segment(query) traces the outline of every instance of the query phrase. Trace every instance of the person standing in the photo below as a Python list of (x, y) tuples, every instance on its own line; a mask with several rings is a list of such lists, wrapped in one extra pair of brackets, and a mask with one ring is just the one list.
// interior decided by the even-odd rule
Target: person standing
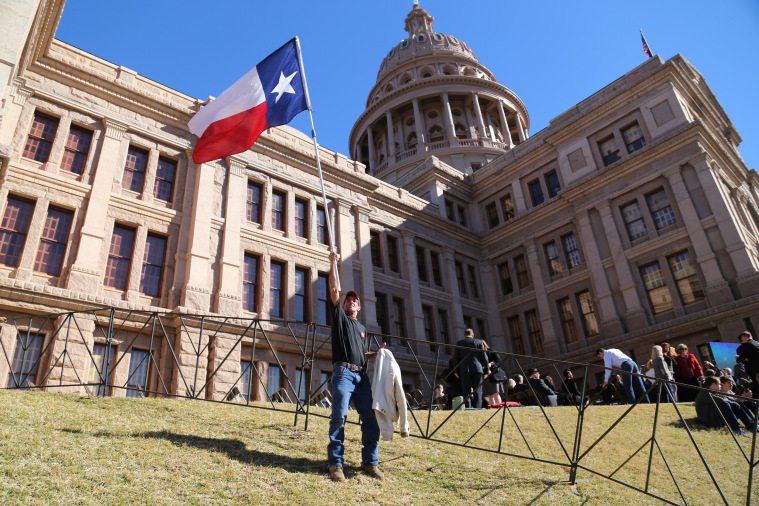
[(612, 348), (608, 349), (600, 348), (596, 352), (597, 357), (604, 362), (605, 373), (603, 386), (607, 385), (612, 372), (612, 368), (620, 368), (623, 372), (622, 376), (625, 392), (629, 403), (633, 403), (638, 399), (642, 402), (650, 402), (643, 382), (640, 376), (640, 370), (636, 363), (629, 357), (618, 349)]
[(371, 384), (366, 370), (367, 360), (377, 353), (369, 351), (369, 343), (365, 327), (356, 319), (361, 308), (359, 295), (353, 290), (347, 292), (341, 306), (336, 270), (339, 256), (334, 251), (330, 255), (329, 287), (331, 300), (335, 307), (335, 317), (331, 335), (333, 369), (331, 390), (333, 403), (329, 426), (328, 463), (330, 480), (341, 482), (346, 479), (343, 471), (345, 430), (350, 402), (351, 400), (361, 419), (362, 445), (362, 457), (361, 472), (381, 481), (384, 477), (378, 466), (378, 456), (380, 431), (372, 405)]
[(465, 337), (456, 343), (457, 348), (456, 351), (458, 370), (461, 379), (462, 393), (464, 395), (467, 408), (482, 408), (483, 392), (482, 385), (484, 377), (484, 373), (488, 368), (488, 358), (484, 343), (481, 339), (476, 339), (471, 328), (465, 329)]
[[(703, 368), (693, 353), (690, 353), (687, 345), (681, 343), (676, 346), (677, 355), (675, 359), (675, 367), (674, 374), (676, 381), (697, 387), (701, 385), (700, 379), (704, 376)], [(699, 391), (694, 388), (678, 388), (678, 400), (682, 402), (689, 402), (694, 401)]]
[[(653, 370), (655, 379), (671, 382), (674, 381), (673, 373), (668, 364), (664, 356), (662, 346), (654, 345), (652, 348), (650, 363)], [(677, 400), (673, 384), (665, 383), (662, 391), (663, 393), (662, 400), (667, 401), (670, 397), (675, 403)]]
[(759, 342), (753, 339), (752, 333), (744, 330), (739, 336), (740, 344), (736, 351), (737, 355), (736, 362), (745, 366), (745, 370), (752, 384), (751, 389), (756, 395), (759, 395)]

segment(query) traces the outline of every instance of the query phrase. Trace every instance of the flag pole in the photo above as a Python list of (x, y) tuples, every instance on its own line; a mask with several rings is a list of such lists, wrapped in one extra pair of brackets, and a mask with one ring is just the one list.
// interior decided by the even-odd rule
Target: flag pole
[[(325, 215), (329, 240), (330, 252), (336, 252), (335, 241), (332, 224), (328, 207), (319, 151), (319, 146), (317, 140), (311, 103), (302, 56), (299, 37), (295, 35), (298, 61), (302, 77), (303, 85), (307, 108), (309, 115), (311, 129), (311, 133), (315, 154), (316, 165), (319, 177)], [(339, 272), (336, 265), (332, 266), (335, 276), (338, 293), (340, 290)]]

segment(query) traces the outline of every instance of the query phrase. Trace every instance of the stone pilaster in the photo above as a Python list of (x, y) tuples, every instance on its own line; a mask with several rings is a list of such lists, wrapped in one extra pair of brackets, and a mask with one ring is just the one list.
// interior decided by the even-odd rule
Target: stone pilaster
[(242, 248), (240, 240), (240, 234), (241, 224), (246, 203), (246, 195), (247, 187), (245, 177), (245, 162), (229, 156), (225, 161), (228, 165), (224, 215), (223, 241), (221, 249), (220, 281), (218, 298), (216, 302), (218, 312), (227, 315), (233, 315), (240, 314), (241, 309), (242, 283)]
[(453, 344), (464, 336), (465, 327), (461, 297), (455, 272), (455, 261), (453, 248), (443, 247), (442, 252), (443, 270), (445, 278), (444, 283), (448, 288), (451, 295), (451, 315), (453, 327), (451, 337)]
[(564, 337), (555, 325), (552, 308), (552, 302), (549, 300), (547, 292), (542, 288), (546, 284), (543, 277), (543, 273), (536, 245), (534, 240), (530, 239), (525, 242), (526, 259), (529, 269), (537, 305), (537, 307), (544, 338), (544, 352), (545, 356), (556, 356), (565, 351)]
[[(93, 318), (87, 315), (78, 314), (70, 316), (60, 316), (53, 321), (55, 338), (53, 344), (48, 348), (49, 362), (43, 356), (40, 361), (40, 369), (45, 362), (49, 364), (46, 370), (38, 370), (39, 379), (48, 374), (43, 386), (55, 387), (52, 391), (59, 393), (86, 393), (85, 387), (77, 385), (88, 382), (90, 370), (94, 365), (88, 349), (92, 350), (94, 340), (93, 333), (95, 326)], [(43, 349), (51, 337), (47, 336)]]
[[(376, 315), (376, 301), (373, 270), (370, 248), (369, 208), (357, 205), (352, 208), (355, 219), (355, 227), (341, 230), (349, 230), (356, 235), (356, 240), (352, 241), (351, 234), (343, 233), (339, 235), (341, 242), (341, 249), (347, 246), (348, 253), (354, 248), (345, 242), (352, 242), (358, 245), (358, 252), (346, 255), (353, 257), (355, 261), (360, 263), (360, 273), (361, 291), (357, 290), (362, 298), (362, 311), (365, 324), (370, 331), (379, 331)], [(354, 265), (346, 263), (343, 258), (340, 269), (342, 288), (342, 293), (346, 292), (353, 283), (353, 277)], [(347, 216), (342, 216), (342, 220), (347, 221)], [(344, 257), (341, 252), (341, 258)]]
[(510, 129), (505, 111), (504, 110), (503, 103), (500, 99), (498, 102), (498, 108), (499, 118), (501, 122), (502, 128), (502, 133), (504, 138), (504, 142), (508, 144), (510, 150), (515, 147), (510, 134)]
[[(424, 319), (419, 288), (418, 267), (418, 260), (416, 256), (416, 251), (413, 233), (406, 229), (401, 229), (401, 236), (406, 264), (406, 271), (408, 275), (409, 287), (409, 294), (408, 304), (404, 307), (408, 308), (408, 315), (411, 322), (412, 336), (425, 336)], [(410, 340), (408, 344), (413, 344)]]
[(45, 224), (49, 201), (44, 197), (37, 200), (29, 226), (25, 243), (18, 267), (13, 276), (17, 279), (27, 281), (31, 279), (38, 249)]

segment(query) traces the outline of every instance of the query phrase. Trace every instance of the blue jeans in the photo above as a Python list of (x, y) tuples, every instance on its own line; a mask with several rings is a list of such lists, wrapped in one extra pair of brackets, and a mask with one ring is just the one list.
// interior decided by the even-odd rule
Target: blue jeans
[(372, 405), (371, 385), (367, 376), (364, 372), (353, 372), (342, 366), (335, 365), (333, 370), (331, 391), (333, 399), (332, 410), (329, 427), (328, 464), (342, 466), (344, 461), (343, 457), (344, 451), (345, 427), (351, 400), (361, 419), (362, 443), (362, 465), (377, 465), (380, 432)]
[(640, 402), (650, 403), (642, 377), (633, 375), (641, 373), (638, 367), (634, 362), (627, 360), (621, 364), (620, 368), (623, 372), (622, 377), (625, 390), (629, 403), (634, 403), (636, 399), (640, 397)]
[(729, 426), (736, 432), (740, 430), (739, 420), (744, 424), (747, 429), (752, 430), (756, 424), (753, 416), (747, 408), (738, 402), (731, 399), (726, 398), (717, 403)]

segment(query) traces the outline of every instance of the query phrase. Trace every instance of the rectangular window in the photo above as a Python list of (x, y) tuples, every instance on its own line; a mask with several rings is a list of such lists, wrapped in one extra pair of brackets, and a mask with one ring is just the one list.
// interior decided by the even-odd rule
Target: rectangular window
[(247, 401), (255, 400), (251, 396), (253, 375), (254, 373), (254, 367), (252, 361), (248, 360), (241, 360), (240, 362), (241, 376), (239, 382), (239, 389), (243, 397)]
[(382, 268), (384, 264), (382, 255), (381, 244), (381, 236), (379, 231), (372, 230), (370, 233), (370, 247), (372, 263), (373, 267)]
[(658, 260), (640, 267), (640, 271), (646, 291), (654, 313), (655, 314), (671, 310), (673, 307), (673, 303), (670, 292), (665, 283), (663, 273), (659, 265)]
[(127, 379), (127, 384), (126, 397), (145, 397), (149, 369), (148, 369), (150, 358), (149, 352), (135, 349), (132, 349), (130, 354), (129, 371), (129, 375)]
[(485, 339), (488, 334), (487, 331), (486, 324), (484, 319), (477, 318), (476, 321), (476, 326), (478, 334), (480, 338)]
[(155, 199), (168, 203), (172, 203), (173, 191), (177, 168), (177, 162), (173, 160), (161, 157), (160, 157), (158, 162), (153, 194)]
[(68, 239), (72, 218), (72, 212), (49, 206), (44, 227), (38, 249), (35, 262), (34, 270), (38, 272), (42, 272), (51, 276), (59, 276), (61, 271), (64, 256)]
[(565, 257), (567, 265), (570, 270), (580, 265), (582, 261), (575, 235), (572, 232), (561, 237), (561, 240), (563, 245)]
[(498, 265), (498, 269), (501, 292), (503, 296), (510, 295), (513, 291), (513, 286), (510, 272), (508, 262), (504, 262)]
[(485, 208), (487, 220), (490, 228), (493, 228), (499, 225), (499, 218), (497, 208), (495, 203), (488, 203)]
[(479, 296), (479, 289), (478, 285), (477, 272), (474, 266), (470, 265), (467, 265), (467, 274), (469, 284), (470, 292), (473, 297), (478, 298)]
[(244, 257), (243, 286), (243, 308), (247, 311), (254, 312), (258, 312), (258, 299), (257, 295), (258, 277), (258, 267), (259, 257), (246, 253)]
[(122, 188), (126, 189), (133, 192), (140, 193), (143, 191), (144, 182), (149, 152), (131, 145), (128, 150), (122, 181)]
[(83, 174), (92, 139), (92, 131), (73, 125), (72, 124), (68, 135), (61, 164), (61, 170), (69, 172), (78, 175)]
[(296, 267), (294, 273), (295, 278), (294, 281), (295, 282), (293, 299), (293, 311), (294, 309), (293, 319), (297, 321), (306, 321), (307, 317), (307, 310), (308, 306), (307, 299), (308, 271), (305, 269)]
[(467, 225), (467, 216), (466, 209), (467, 208), (462, 205), (458, 205), (457, 207), (458, 219), (459, 224), (466, 227)]
[(0, 228), (0, 263), (10, 267), (17, 267), (23, 250), (34, 208), (34, 202), (9, 196), (8, 199)]
[(260, 224), (261, 222), (261, 199), (262, 189), (261, 185), (248, 181), (247, 188), (247, 211), (246, 215), (248, 221)]
[(328, 234), (326, 213), (324, 207), (318, 205), (316, 210), (317, 214), (317, 239), (318, 243), (326, 245), (328, 244)]
[(637, 122), (621, 130), (628, 154), (640, 149), (645, 146), (646, 143), (641, 130)]
[(524, 255), (517, 255), (513, 260), (517, 276), (517, 282), (519, 289), (524, 289), (530, 287), (530, 281), (528, 268), (525, 259)]
[(603, 162), (605, 166), (607, 166), (619, 160), (620, 158), (619, 150), (617, 146), (616, 142), (613, 136), (610, 136), (605, 138), (598, 142), (598, 146), (601, 153)]
[(35, 112), (33, 122), (29, 132), (26, 144), (23, 153), (23, 157), (44, 163), (48, 160), (52, 145), (58, 126), (58, 119), (36, 112)]
[(635, 201), (621, 207), (620, 209), (628, 234), (630, 241), (634, 241), (639, 238), (647, 235), (647, 230), (645, 222), (640, 210), (639, 204)]
[(7, 384), (7, 388), (23, 388), (35, 386), (39, 362), (45, 336), (41, 334), (36, 334), (19, 331), (17, 335), (11, 371), (10, 371)]
[(576, 329), (571, 301), (567, 298), (562, 298), (557, 301), (557, 307), (563, 332), (566, 343), (573, 343), (578, 341), (579, 337)]
[(588, 290), (576, 294), (577, 302), (579, 308), (582, 316), (582, 321), (584, 333), (587, 338), (600, 335), (600, 330), (597, 317), (595, 311), (593, 301), (590, 293)]
[(301, 199), (295, 199), (295, 234), (299, 237), (306, 237), (308, 229), (308, 202)]
[(269, 364), (267, 378), (267, 397), (271, 400), (274, 395), (280, 390), (281, 386), (281, 381), (282, 371), (280, 367), (276, 364)]
[(318, 324), (325, 325), (331, 325), (332, 323), (334, 312), (332, 303), (328, 293), (328, 274), (324, 273), (318, 273), (316, 285), (317, 313), (316, 319)]
[(450, 200), (445, 198), (444, 202), (446, 217), (447, 219), (451, 221), (455, 221), (455, 208), (454, 203)]
[(464, 276), (463, 266), (461, 262), (455, 260), (454, 265), (455, 269), (455, 273), (460, 294), (466, 297), (467, 293), (467, 289), (465, 281)]
[(666, 258), (667, 259), (680, 296), (683, 304), (689, 304), (704, 299), (704, 294), (699, 277), (694, 266), (690, 260), (688, 251), (682, 251)]
[(443, 286), (441, 270), (440, 261), (440, 257), (438, 253), (434, 251), (430, 251), (430, 255), (432, 274), (432, 279), (434, 284), (438, 286)]
[(468, 315), (464, 315), (464, 319), (465, 327), (468, 328), (472, 328), (472, 330), (474, 326), (473, 324), (473, 320), (472, 316)]
[(166, 238), (162, 236), (154, 234), (148, 234), (146, 241), (141, 275), (140, 288), (141, 292), (152, 297), (158, 297), (160, 294), (163, 269), (165, 261), (166, 242)]
[(390, 330), (388, 313), (387, 298), (386, 294), (379, 292), (375, 292), (376, 301), (376, 312), (377, 322), (380, 327), (381, 333), (385, 335), (390, 335)]
[(559, 178), (557, 172), (554, 170), (550, 170), (544, 177), (549, 198), (553, 198), (557, 196), (561, 189)]
[(416, 254), (417, 268), (418, 273), (419, 281), (425, 282), (429, 282), (426, 259), (425, 249), (421, 247), (417, 246), (415, 249)]
[(525, 353), (524, 342), (521, 327), (518, 316), (508, 318), (507, 323), (512, 344), (512, 352), (519, 355), (524, 355)]
[(125, 290), (127, 285), (133, 249), (135, 230), (124, 226), (115, 225), (113, 230), (107, 262), (104, 282), (105, 286), (111, 287), (121, 290)]
[(531, 201), (533, 206), (537, 206), (543, 203), (545, 200), (542, 188), (539, 180), (537, 179), (528, 182), (528, 190), (530, 195)]
[(107, 363), (106, 360), (106, 351), (109, 347), (105, 344), (95, 343), (93, 345), (92, 354), (93, 364), (90, 370), (88, 381), (92, 386), (87, 387), (90, 392), (98, 396), (108, 395), (110, 390), (108, 385), (112, 383), (111, 378), (111, 374), (114, 362), (115, 347), (111, 346)]
[(450, 343), (450, 335), (448, 323), (448, 316), (447, 311), (442, 309), (438, 309), (438, 331), (441, 343)]
[(515, 212), (511, 194), (507, 193), (501, 200), (501, 205), (503, 216), (505, 221), (507, 221), (514, 218)]
[(434, 353), (437, 349), (437, 344), (435, 341), (435, 337), (433, 327), (433, 312), (432, 307), (423, 304), (422, 308), (423, 316), (424, 330), (425, 340), (429, 342), (430, 350)]
[(550, 276), (552, 277), (559, 274), (563, 272), (563, 267), (560, 258), (558, 247), (556, 245), (555, 241), (551, 241), (543, 245)]
[(389, 267), (390, 271), (398, 273), (400, 272), (399, 256), (398, 251), (398, 242), (397, 238), (391, 235), (386, 235), (386, 242), (388, 258)]
[(283, 317), (283, 298), (284, 276), (285, 264), (271, 260), (270, 285), (270, 298), (269, 315), (273, 318), (279, 318)]
[(527, 325), (528, 333), (528, 337), (533, 353), (540, 353), (544, 352), (542, 331), (536, 310), (530, 310), (524, 313)]
[(676, 223), (676, 218), (665, 191), (660, 189), (647, 195), (646, 196), (646, 202), (651, 213), (656, 229), (659, 230)]
[[(395, 336), (406, 337), (405, 304), (403, 299), (394, 297), (392, 298), (393, 310), (393, 332)], [(406, 344), (406, 340), (401, 338), (401, 344)]]
[(286, 215), (285, 207), (286, 203), (286, 194), (279, 191), (272, 191), (272, 211), (271, 224), (273, 230), (285, 231)]

